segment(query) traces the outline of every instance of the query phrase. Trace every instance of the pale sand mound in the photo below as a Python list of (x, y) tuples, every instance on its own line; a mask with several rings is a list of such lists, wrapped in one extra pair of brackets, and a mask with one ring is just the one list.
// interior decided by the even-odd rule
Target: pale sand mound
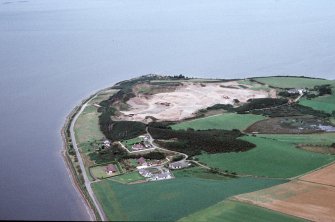
[(174, 121), (183, 119), (188, 117), (192, 117), (196, 111), (217, 104), (234, 104), (234, 99), (237, 99), (241, 102), (245, 102), (251, 98), (258, 98), (275, 97), (276, 95), (275, 90), (268, 91), (255, 90), (240, 88), (226, 88), (220, 86), (238, 86), (238, 82), (228, 82), (224, 83), (183, 83), (183, 86), (179, 87), (173, 92), (160, 93), (149, 96), (139, 96), (131, 99), (127, 102), (130, 107), (129, 111), (121, 111), (124, 115), (120, 119), (145, 122), (145, 116), (152, 116), (160, 120), (172, 120)]

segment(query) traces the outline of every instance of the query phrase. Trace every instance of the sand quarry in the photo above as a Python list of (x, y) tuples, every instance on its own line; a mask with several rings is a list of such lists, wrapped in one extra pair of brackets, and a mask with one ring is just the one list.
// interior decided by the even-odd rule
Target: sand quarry
[(324, 168), (305, 175), (288, 183), (276, 186), (263, 190), (237, 196), (233, 197), (239, 201), (250, 203), (287, 214), (313, 221), (324, 222), (335, 222), (335, 164), (333, 164)]
[(234, 104), (234, 99), (238, 99), (242, 104), (251, 98), (263, 98), (270, 97), (275, 98), (276, 94), (275, 90), (271, 90), (267, 91), (263, 90), (253, 90), (248, 87), (250, 86), (244, 85), (243, 87), (235, 81), (220, 83), (199, 83), (183, 82), (181, 86), (177, 87), (175, 91), (171, 92), (166, 92), (149, 95), (139, 94), (135, 97), (130, 99), (127, 103), (130, 107), (130, 110), (120, 112), (124, 115), (121, 118), (125, 120), (147, 122), (146, 116), (151, 116), (159, 120), (168, 120), (177, 121), (194, 116), (196, 111), (217, 104)]

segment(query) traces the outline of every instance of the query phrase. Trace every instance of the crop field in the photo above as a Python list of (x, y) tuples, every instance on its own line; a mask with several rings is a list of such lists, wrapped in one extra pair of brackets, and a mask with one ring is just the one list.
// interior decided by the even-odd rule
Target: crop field
[(81, 143), (84, 143), (90, 141), (99, 140), (105, 137), (103, 134), (100, 130), (98, 119), (99, 115), (98, 111), (97, 113), (97, 108), (93, 106), (87, 106), (78, 118), (74, 126), (75, 133), (77, 142), (80, 146)]
[(300, 217), (312, 221), (322, 221), (326, 222), (330, 221), (334, 221), (335, 215), (335, 187), (316, 183), (295, 180), (288, 183), (276, 186), (266, 189), (250, 193), (239, 195), (234, 198), (240, 201), (253, 204), (273, 210), (298, 217)]
[(111, 177), (111, 180), (121, 183), (125, 184), (143, 180), (146, 178), (142, 177), (136, 170), (136, 172), (132, 172), (128, 173), (113, 177), (112, 179)]
[(258, 121), (266, 119), (265, 118), (265, 117), (260, 115), (246, 114), (226, 113), (224, 114), (216, 115), (193, 120), (189, 121), (187, 121), (177, 124), (170, 126), (175, 130), (191, 128), (192, 128), (196, 130), (219, 129), (229, 130), (236, 129), (243, 130), (247, 128), (249, 126)]
[(181, 222), (206, 221), (222, 222), (220, 221), (229, 222), (246, 222), (244, 221), (253, 222), (284, 222), (282, 221), (291, 222), (301, 222), (306, 220), (290, 216), (274, 211), (253, 205), (244, 203), (237, 201), (227, 200), (218, 203), (214, 205), (183, 218), (178, 221)]
[(211, 154), (204, 154), (197, 156), (200, 162), (204, 163), (211, 167), (214, 167), (240, 174), (263, 176), (281, 178), (290, 178), (307, 172), (329, 163), (335, 160), (335, 156), (305, 151), (297, 148), (291, 143), (265, 138), (246, 136), (241, 138), (257, 145), (257, 147), (245, 152), (238, 152)]
[(267, 188), (285, 182), (282, 180), (260, 179), (251, 178), (231, 179), (226, 181), (220, 180), (209, 180), (185, 177), (162, 181), (127, 185), (122, 184), (109, 180), (105, 180), (91, 185), (109, 220), (126, 220), (149, 221), (153, 220), (166, 221), (173, 221), (210, 206), (219, 202), (226, 198), (239, 194)]
[(263, 78), (252, 78), (259, 82), (275, 87), (282, 88), (303, 88), (307, 87), (308, 88), (312, 88), (317, 85), (332, 84), (334, 84), (334, 81), (321, 79), (316, 79), (297, 77), (267, 77)]

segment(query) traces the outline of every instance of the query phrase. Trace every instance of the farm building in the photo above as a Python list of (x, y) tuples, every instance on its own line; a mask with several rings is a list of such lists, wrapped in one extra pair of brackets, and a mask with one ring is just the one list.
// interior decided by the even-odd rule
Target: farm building
[(152, 175), (152, 173), (148, 170), (144, 169), (140, 169), (139, 172), (139, 174), (145, 177), (151, 177)]
[(143, 166), (147, 166), (148, 165), (145, 159), (145, 158), (142, 157), (137, 160), (138, 165)]
[(116, 165), (110, 164), (106, 167), (106, 173), (110, 175), (117, 172), (117, 168), (114, 166)]
[(169, 164), (169, 168), (172, 169), (180, 169), (188, 167), (191, 165), (189, 162), (185, 161), (180, 161), (176, 162), (173, 162)]
[(169, 172), (165, 172), (165, 173), (156, 174), (151, 177), (152, 180), (159, 180), (172, 179), (172, 177), (170, 173)]
[(135, 144), (132, 146), (132, 150), (136, 151), (141, 150), (143, 150), (145, 148), (143, 144), (139, 143)]

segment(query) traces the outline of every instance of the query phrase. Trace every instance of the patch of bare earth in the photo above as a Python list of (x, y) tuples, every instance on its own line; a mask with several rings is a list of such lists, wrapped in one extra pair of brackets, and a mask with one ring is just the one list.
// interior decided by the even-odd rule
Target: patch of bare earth
[(324, 222), (335, 222), (335, 164), (331, 165), (301, 177), (293, 181), (266, 189), (246, 194), (238, 195), (233, 198), (239, 201), (249, 203), (287, 214), (313, 221)]
[[(234, 104), (234, 99), (238, 99), (242, 103), (251, 98), (258, 98), (275, 97), (276, 95), (275, 90), (266, 91), (254, 90), (247, 88), (239, 88), (237, 82), (233, 81), (232, 82), (218, 83), (197, 83), (183, 82), (181, 86), (179, 86), (172, 92), (164, 92), (151, 95), (141, 94), (137, 94), (136, 97), (130, 99), (127, 103), (130, 107), (127, 111), (121, 111), (122, 114), (121, 119), (126, 120), (147, 122), (146, 117), (151, 116), (160, 120), (169, 120), (176, 121), (194, 116), (197, 110), (205, 108), (217, 104)], [(233, 88), (221, 87), (223, 86), (233, 86)]]

